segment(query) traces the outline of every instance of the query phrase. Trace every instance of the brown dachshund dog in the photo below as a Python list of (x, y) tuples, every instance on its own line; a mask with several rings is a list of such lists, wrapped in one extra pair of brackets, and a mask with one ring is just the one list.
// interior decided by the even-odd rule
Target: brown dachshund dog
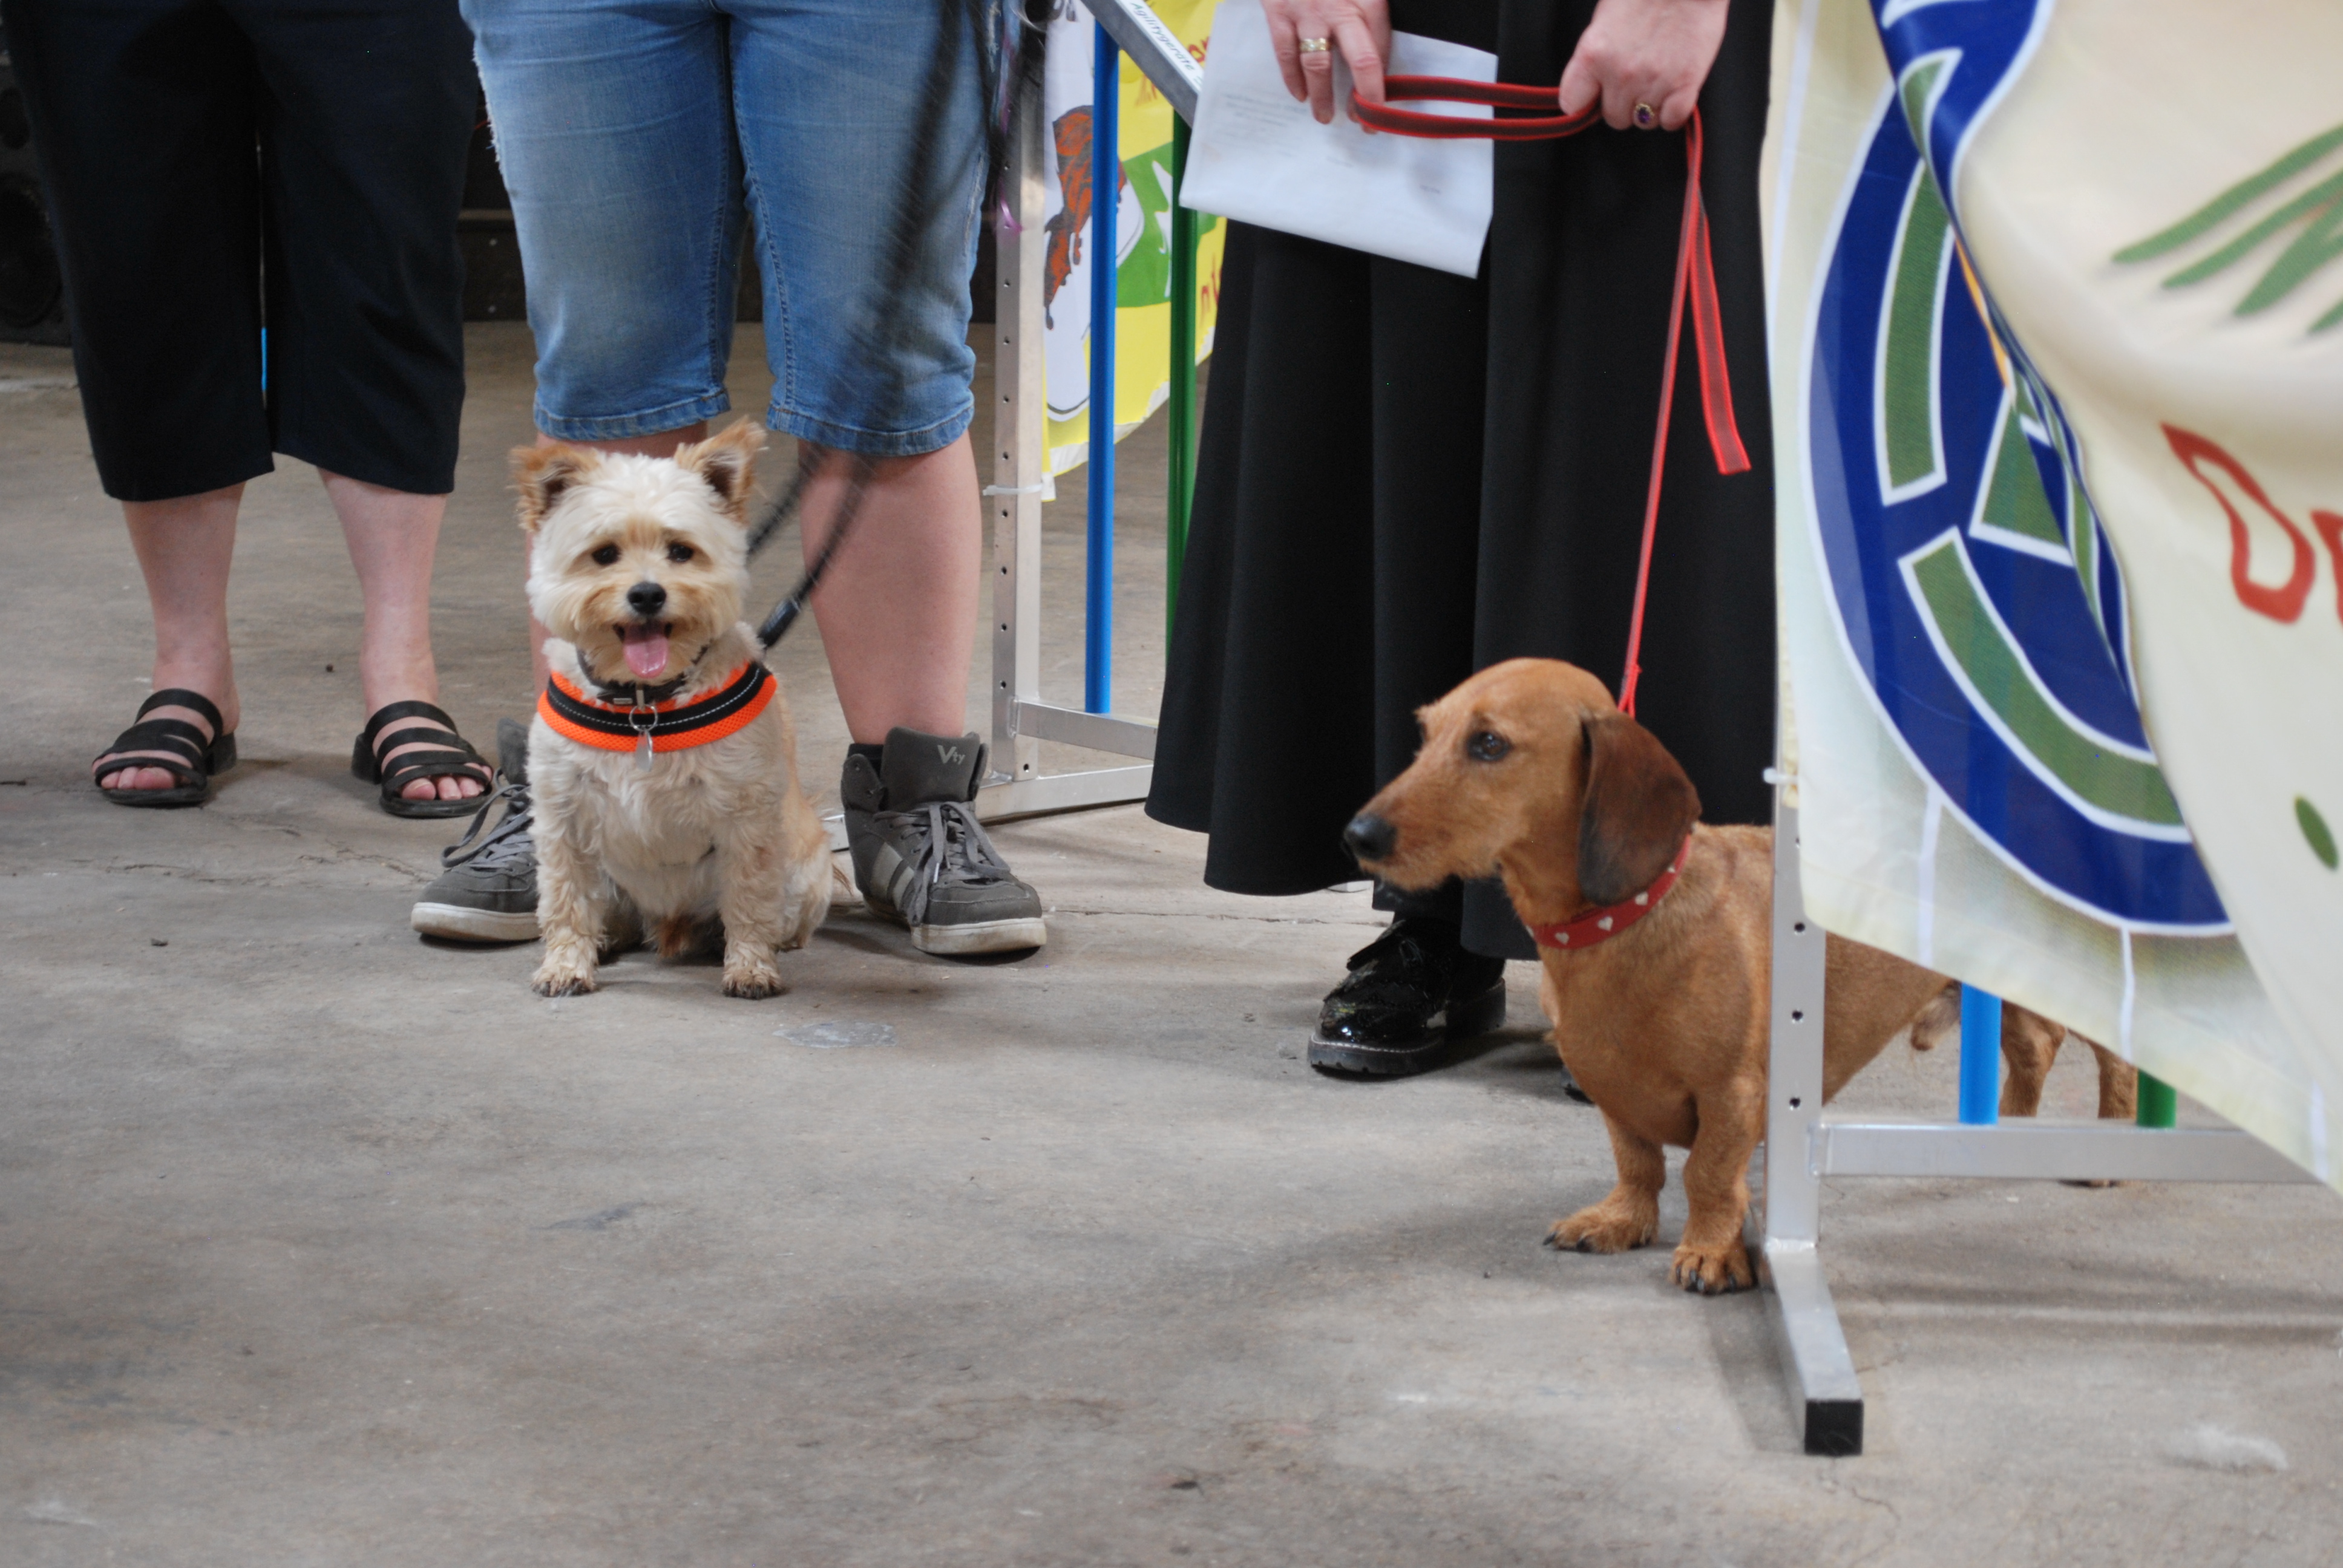
[[(2048, 1073), (2064, 1041), (2071, 1037), (2093, 1051), (2098, 1074), (2098, 1118), (2129, 1120), (2136, 1115), (2137, 1071), (2105, 1047), (2059, 1023), (2012, 1003), (2004, 1002), (2000, 1048), (2006, 1070), (1998, 1103), (2000, 1116), (2033, 1116), (2037, 1113)], [(1926, 1006), (1912, 1026), (1913, 1049), (1927, 1051), (1960, 1031), (1960, 1003), (1958, 984), (1950, 984)]]
[[(1617, 709), (1601, 681), (1562, 661), (1515, 658), (1477, 674), (1419, 714), (1425, 739), (1413, 764), (1363, 808), (1345, 837), (1366, 869), (1402, 890), (1500, 873), (1520, 919), (1542, 935), (1542, 1003), (1569, 1070), (1603, 1113), (1616, 1157), (1617, 1184), (1604, 1199), (1553, 1226), (1549, 1245), (1601, 1253), (1643, 1246), (1654, 1240), (1665, 1144), (1690, 1148), (1683, 1174), (1691, 1212), (1670, 1271), (1674, 1282), (1705, 1293), (1749, 1287), (1755, 1277), (1741, 1238), (1751, 1154), (1763, 1135), (1767, 1082), (1772, 859), (1770, 829), (1698, 826), (1699, 800), (1686, 774), (1654, 736)], [(1831, 937), (1826, 943), (1825, 1099), (1828, 1100), (1945, 989), (1946, 978), (1865, 945)], [(1574, 946), (1555, 947), (1565, 927)]]
[[(2098, 1095), (2097, 1117), (2129, 1121), (2136, 1116), (2137, 1070), (2103, 1046), (2056, 1021), (2005, 1000), (2000, 1046), (2006, 1071), (1998, 1104), (1998, 1115), (2032, 1117), (2037, 1113), (2049, 1071), (2063, 1043), (2071, 1037), (2088, 1048), (2097, 1060)], [(1946, 1039), (1956, 1037), (1960, 1028), (1960, 987), (1953, 982), (1933, 999), (1911, 1026), (1911, 1044), (1916, 1050), (1931, 1050)], [(2067, 1185), (2094, 1188), (2115, 1187), (2121, 1182), (2101, 1180), (2069, 1180)]]

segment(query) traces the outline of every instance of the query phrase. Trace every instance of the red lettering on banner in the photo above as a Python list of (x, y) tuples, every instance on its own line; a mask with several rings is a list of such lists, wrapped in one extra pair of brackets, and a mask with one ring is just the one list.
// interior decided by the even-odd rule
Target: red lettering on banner
[(2311, 514), (2312, 521), (2328, 549), (2337, 581), (2338, 618), (2343, 618), (2343, 515), (2315, 508)]
[[(2308, 537), (2272, 503), (2252, 475), (2217, 444), (2197, 434), (2166, 424), (2161, 427), (2177, 457), (2214, 497), (2227, 518), (2231, 542), (2231, 578), (2235, 595), (2243, 607), (2285, 624), (2299, 618), (2311, 589), (2316, 566), (2315, 554)], [(2254, 581), (2249, 573), (2253, 544), (2245, 520), (2222, 487), (2207, 476), (2198, 463), (2209, 462), (2225, 472), (2263, 512), (2283, 528), (2292, 544), (2292, 571), (2284, 585), (2271, 588)]]

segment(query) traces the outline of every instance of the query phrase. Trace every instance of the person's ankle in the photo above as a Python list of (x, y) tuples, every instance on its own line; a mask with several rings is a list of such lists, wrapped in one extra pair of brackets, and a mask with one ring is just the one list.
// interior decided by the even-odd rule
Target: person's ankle
[(1452, 970), (1451, 994), (1462, 998), (1470, 998), (1502, 981), (1505, 972), (1505, 960), (1480, 954), (1460, 945)]
[(407, 657), (394, 660), (371, 658), (361, 652), (358, 669), (362, 697), (367, 713), (370, 715), (394, 702), (416, 700), (439, 704), (439, 688), (435, 663), (427, 656), (419, 660)]
[[(240, 722), (240, 701), (231, 668), (211, 662), (158, 659), (153, 667), (151, 690), (176, 689), (193, 690), (206, 697), (221, 714), (222, 733), (234, 733)], [(208, 719), (196, 712), (174, 707), (158, 710), (152, 716), (185, 717), (201, 728), (209, 729)]]

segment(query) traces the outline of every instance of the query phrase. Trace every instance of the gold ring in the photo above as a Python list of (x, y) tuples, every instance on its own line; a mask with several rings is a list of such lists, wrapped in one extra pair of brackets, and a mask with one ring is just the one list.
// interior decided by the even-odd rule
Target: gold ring
[(1298, 40), (1298, 51), (1302, 54), (1323, 53), (1330, 51), (1332, 47), (1331, 38), (1322, 36), (1313, 38), (1302, 38)]
[(1632, 117), (1634, 124), (1640, 128), (1650, 129), (1657, 123), (1657, 113), (1648, 102), (1639, 101), (1633, 107)]

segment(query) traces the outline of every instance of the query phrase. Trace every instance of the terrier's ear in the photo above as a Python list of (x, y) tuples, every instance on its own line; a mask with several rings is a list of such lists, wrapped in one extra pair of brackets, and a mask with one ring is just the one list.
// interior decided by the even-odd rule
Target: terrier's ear
[(590, 449), (558, 443), (551, 445), (518, 447), (511, 453), (512, 470), (520, 497), (518, 508), (519, 523), (524, 531), (534, 535), (564, 494), (600, 466), (601, 455)]
[(1624, 713), (1607, 712), (1585, 719), (1583, 730), (1588, 755), (1579, 829), (1578, 878), (1583, 897), (1596, 906), (1621, 902), (1647, 887), (1665, 870), (1701, 811), (1696, 790), (1680, 765), (1652, 733)]
[(714, 489), (728, 513), (737, 521), (745, 522), (749, 498), (752, 490), (754, 457), (767, 442), (764, 428), (753, 419), (741, 419), (716, 437), (679, 448), (676, 454), (677, 464), (699, 476)]

